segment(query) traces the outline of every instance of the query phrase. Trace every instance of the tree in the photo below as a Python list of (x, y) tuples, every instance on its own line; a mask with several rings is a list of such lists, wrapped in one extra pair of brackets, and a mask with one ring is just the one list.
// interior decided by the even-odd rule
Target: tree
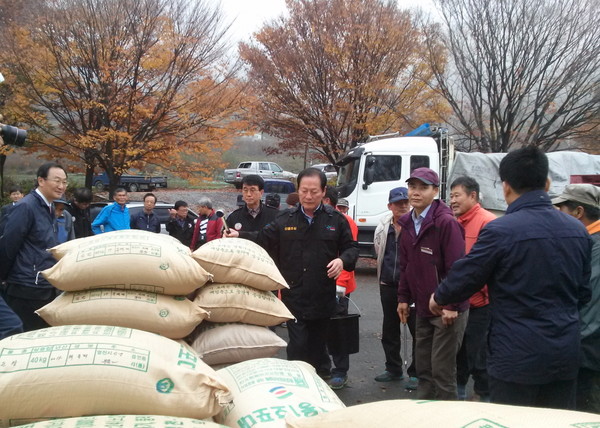
[(426, 86), (431, 76), (420, 55), (422, 47), (421, 36), (410, 13), (399, 10), (394, 0), (286, 0), (290, 17), (281, 17), (258, 32), (253, 42), (240, 44), (240, 55), (249, 67), (248, 76), (258, 102), (250, 113), (260, 130), (281, 139), (278, 150), (294, 154), (303, 153), (307, 148), (316, 151), (331, 162), (335, 162), (348, 149), (373, 134), (395, 131), (402, 127), (412, 129), (428, 119), (437, 119), (436, 114), (441, 108), (439, 98)]
[[(600, 109), (600, 9), (595, 0), (436, 0), (443, 23), (426, 26), (429, 62), (436, 79), (438, 89), (451, 106), (456, 117), (455, 129), (464, 137), (463, 145), (484, 152), (507, 152), (512, 146), (535, 145), (547, 151), (561, 148), (561, 143), (587, 134), (592, 129), (589, 125)], [(446, 63), (446, 56), (438, 56), (445, 50), (450, 61)]]
[(61, 157), (83, 161), (86, 168), (86, 185), (90, 186), (95, 166), (106, 170), (114, 189), (120, 175), (130, 168), (141, 168), (148, 163), (156, 163), (183, 174), (199, 171), (207, 175), (220, 166), (220, 152), (228, 147), (227, 140), (237, 124), (234, 114), (240, 107), (242, 85), (233, 78), (235, 69), (227, 61), (226, 26), (219, 9), (209, 6), (206, 0), (50, 0), (29, 26), (12, 25), (3, 40), (2, 60), (13, 72), (11, 86), (17, 96), (12, 110), (19, 114), (22, 121), (44, 132), (46, 138), (37, 145)]

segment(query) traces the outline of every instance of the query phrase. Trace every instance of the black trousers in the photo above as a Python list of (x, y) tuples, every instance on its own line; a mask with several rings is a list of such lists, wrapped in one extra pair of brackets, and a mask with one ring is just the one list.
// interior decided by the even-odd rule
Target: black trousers
[(508, 382), (489, 376), (490, 392), (490, 399), (492, 403), (536, 407), (540, 407), (560, 409), (575, 409), (576, 383), (576, 379), (561, 381), (556, 381), (539, 385), (530, 385)]
[(328, 328), (330, 319), (307, 320), (300, 319), (288, 321), (287, 325), (288, 329), (289, 340), (287, 348), (287, 359), (304, 361), (312, 365), (320, 376), (329, 376), (331, 363), (329, 357), (326, 344)]
[(457, 384), (462, 385), (466, 385), (469, 379), (469, 375), (473, 375), (474, 385), (474, 391), (481, 396), (489, 396), (489, 384), (488, 380), (486, 355), (487, 351), (487, 336), (490, 320), (490, 314), (489, 305), (470, 309), (465, 333), (461, 347), (457, 356)]
[[(397, 287), (388, 285), (380, 285), (380, 298), (383, 311), (382, 338), (381, 340), (386, 360), (385, 365), (387, 371), (395, 375), (403, 375), (403, 362), (400, 355), (401, 347), (401, 324), (397, 309), (398, 304), (397, 299)], [(410, 315), (407, 322), (412, 338), (412, 362), (408, 368), (408, 377), (416, 377), (415, 359), (414, 354), (416, 343), (416, 335), (415, 330), (416, 314), (414, 308), (411, 308)]]
[(6, 302), (12, 310), (21, 320), (23, 324), (23, 331), (25, 332), (50, 327), (42, 318), (34, 312), (54, 300), (54, 297), (47, 299), (30, 299), (12, 296), (12, 295), (6, 293), (5, 298)]

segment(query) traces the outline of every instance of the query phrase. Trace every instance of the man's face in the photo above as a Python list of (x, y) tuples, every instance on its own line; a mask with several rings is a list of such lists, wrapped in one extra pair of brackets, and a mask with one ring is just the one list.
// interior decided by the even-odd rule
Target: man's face
[(181, 206), (176, 210), (178, 218), (184, 219), (187, 217), (188, 211), (189, 210), (187, 206)]
[(344, 214), (347, 214), (349, 210), (349, 207), (343, 206), (338, 205), (336, 208), (337, 208), (337, 210)]
[(476, 194), (477, 193), (473, 191), (468, 194), (466, 190), (463, 185), (459, 185), (451, 188), (450, 201), (450, 206), (455, 216), (458, 217), (468, 212), (471, 208), (477, 204)]
[(55, 214), (56, 218), (59, 218), (63, 216), (64, 208), (65, 207), (64, 204), (60, 203), (55, 203)]
[(438, 187), (432, 185), (428, 185), (417, 179), (411, 179), (408, 183), (408, 191), (409, 201), (410, 205), (416, 209), (420, 212), (429, 206), (437, 195), (439, 191)]
[(156, 201), (154, 197), (150, 196), (149, 196), (144, 199), (144, 211), (147, 213), (151, 213), (154, 208), (156, 204)]
[(122, 206), (126, 204), (127, 203), (128, 195), (126, 191), (121, 191), (123, 192), (119, 192), (115, 193), (114, 198), (115, 202), (120, 205)]
[(408, 198), (403, 200), (400, 200), (392, 203), (388, 203), (388, 208), (392, 213), (394, 218), (398, 218), (407, 213), (410, 211), (410, 206)]
[(38, 177), (38, 188), (47, 200), (50, 201), (61, 198), (67, 187), (67, 177), (65, 171), (60, 168), (53, 167), (49, 169), (47, 178)]
[(10, 198), (12, 202), (16, 202), (23, 198), (23, 194), (20, 191), (10, 192)]
[(85, 210), (89, 207), (91, 203), (89, 202), (82, 202), (75, 200), (73, 202), (76, 207), (81, 210)]
[(198, 206), (198, 214), (201, 215), (209, 215), (211, 210), (204, 206)]
[(243, 185), (242, 190), (243, 199), (247, 206), (251, 208), (255, 208), (259, 206), (261, 198), (265, 190), (260, 190), (257, 185)]
[(326, 189), (321, 189), (321, 182), (319, 176), (304, 176), (299, 184), (298, 191), (300, 203), (304, 208), (306, 210), (313, 211), (319, 206), (326, 193)]

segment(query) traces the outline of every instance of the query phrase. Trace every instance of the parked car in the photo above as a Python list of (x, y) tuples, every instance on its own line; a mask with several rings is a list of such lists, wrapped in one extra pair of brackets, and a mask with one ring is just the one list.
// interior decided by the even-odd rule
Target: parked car
[(246, 161), (240, 163), (237, 168), (224, 170), (224, 181), (228, 183), (233, 184), (238, 188), (241, 188), (241, 183), (243, 178), (248, 175), (259, 175), (265, 179), (278, 178), (278, 179), (293, 180), (297, 177), (297, 174), (288, 171), (284, 171), (279, 165), (273, 162), (263, 161)]
[(316, 164), (311, 166), (312, 168), (316, 168), (324, 172), (326, 176), (328, 181), (337, 179), (337, 171), (334, 165), (330, 164)]
[[(121, 175), (118, 186), (126, 189), (131, 192), (136, 192), (142, 190), (153, 190), (156, 188), (167, 188), (168, 185), (167, 176), (155, 176), (133, 175)], [(102, 191), (108, 188), (109, 184), (109, 180), (105, 171), (104, 173), (94, 175), (93, 180), (93, 184), (97, 191)]]
[[(170, 217), (169, 209), (174, 209), (174, 204), (172, 203), (157, 202), (153, 212), (159, 217), (161, 225), (161, 233), (169, 234), (166, 230), (166, 225)], [(93, 202), (90, 207), (90, 213), (92, 222), (102, 209), (105, 206), (113, 202)], [(130, 215), (132, 216), (141, 212), (144, 206), (143, 202), (130, 202), (125, 205), (128, 207)], [(195, 221), (200, 216), (189, 208), (189, 215), (193, 217)]]

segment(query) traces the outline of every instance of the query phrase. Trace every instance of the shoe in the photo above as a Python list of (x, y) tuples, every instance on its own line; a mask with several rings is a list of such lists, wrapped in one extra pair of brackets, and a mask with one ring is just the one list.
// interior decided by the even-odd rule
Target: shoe
[(329, 385), (333, 390), (339, 390), (343, 388), (347, 383), (348, 379), (347, 376), (340, 377), (336, 376), (337, 377), (334, 377), (330, 380)]
[(414, 377), (410, 377), (406, 383), (405, 388), (407, 390), (417, 390), (418, 388), (419, 381), (418, 378)]
[(331, 374), (330, 372), (320, 371), (322, 372), (317, 372), (318, 376), (322, 379), (324, 380), (328, 380), (332, 378)]
[(374, 380), (378, 382), (383, 382), (398, 381), (403, 379), (403, 375), (396, 375), (386, 370), (381, 374), (375, 377)]

